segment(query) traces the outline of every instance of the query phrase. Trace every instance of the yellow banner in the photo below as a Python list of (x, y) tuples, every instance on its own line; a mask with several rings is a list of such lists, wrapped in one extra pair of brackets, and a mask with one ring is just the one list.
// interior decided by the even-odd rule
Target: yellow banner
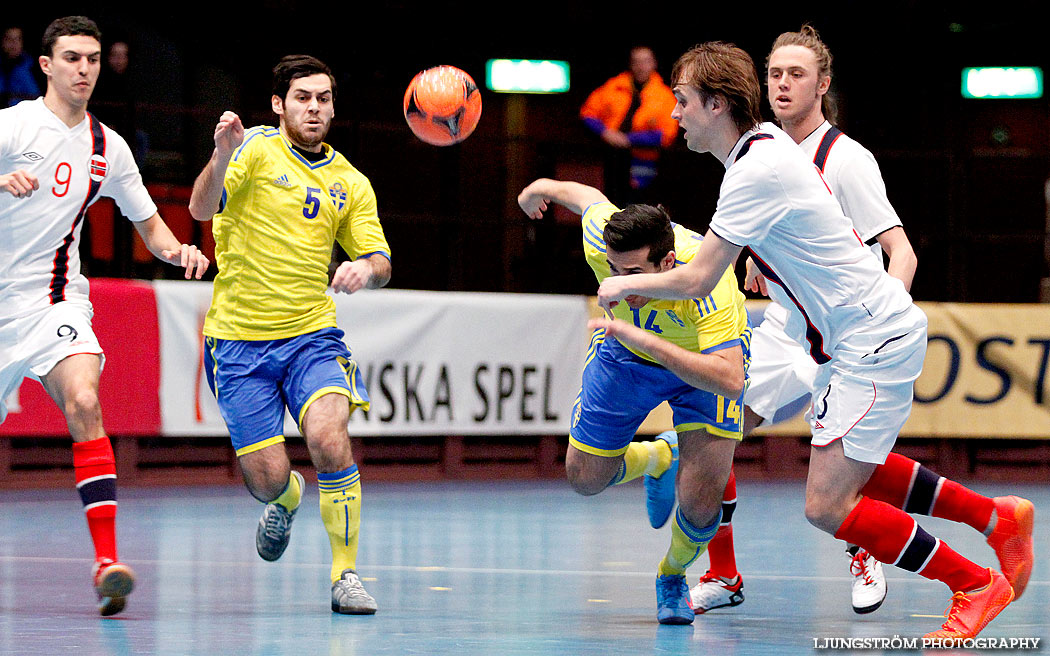
[[(903, 437), (1026, 438), (1050, 438), (1050, 382), (1047, 375), (1050, 352), (1050, 305), (1030, 304), (987, 304), (917, 303), (929, 317), (929, 343), (923, 372), (915, 385), (915, 402), (910, 416), (901, 433)], [(755, 434), (808, 435), (810, 430), (803, 409), (787, 421), (758, 429)], [(652, 413), (640, 429), (640, 433), (657, 433), (671, 426), (671, 410), (664, 403)], [(749, 300), (748, 308), (758, 314), (766, 303)]]

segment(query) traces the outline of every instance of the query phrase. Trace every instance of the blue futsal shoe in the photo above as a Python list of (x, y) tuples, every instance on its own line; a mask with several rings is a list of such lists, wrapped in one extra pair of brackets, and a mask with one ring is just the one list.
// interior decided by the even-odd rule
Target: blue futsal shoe
[(671, 465), (659, 478), (646, 474), (643, 481), (646, 492), (646, 503), (649, 521), (653, 528), (660, 528), (666, 524), (674, 507), (675, 501), (675, 484), (677, 475), (679, 458), (678, 437), (676, 431), (670, 430), (660, 434), (655, 439), (667, 442), (670, 447), (672, 455)]
[(684, 625), (693, 623), (695, 614), (691, 601), (688, 584), (684, 575), (666, 575), (656, 577), (657, 611), (657, 617), (660, 624)]

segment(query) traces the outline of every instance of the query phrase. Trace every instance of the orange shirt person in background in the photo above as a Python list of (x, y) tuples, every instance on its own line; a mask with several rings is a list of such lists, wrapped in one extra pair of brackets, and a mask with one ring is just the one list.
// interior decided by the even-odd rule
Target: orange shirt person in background
[(673, 93), (656, 71), (657, 63), (654, 53), (649, 47), (639, 46), (632, 49), (630, 55), (630, 69), (610, 79), (591, 93), (581, 108), (580, 115), (585, 125), (619, 153), (629, 154), (629, 173), (625, 174), (620, 170), (608, 170), (606, 177), (606, 192), (634, 202), (642, 202), (649, 196), (657, 176), (657, 162), (661, 149), (673, 145), (678, 131), (678, 122), (670, 117), (676, 103)]

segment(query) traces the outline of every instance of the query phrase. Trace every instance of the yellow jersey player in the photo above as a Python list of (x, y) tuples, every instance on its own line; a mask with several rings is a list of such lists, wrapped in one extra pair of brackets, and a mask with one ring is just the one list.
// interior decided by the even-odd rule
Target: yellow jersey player
[(333, 548), (331, 610), (347, 614), (375, 614), (376, 601), (365, 591), (355, 570), (361, 503), (360, 477), (351, 450), (346, 424), (354, 408), (368, 409), (369, 397), (337, 323), (334, 302), (326, 293), (333, 242), (338, 242), (352, 258), (339, 266), (331, 282), (332, 291), (346, 293), (384, 286), (391, 277), (390, 251), (377, 216), (376, 198), (368, 179), (324, 141), (333, 118), (336, 84), (328, 66), (311, 56), (285, 56), (274, 69), (272, 108), (279, 118), (279, 128), (257, 127), (245, 130), (237, 114), (225, 111), (214, 130), (215, 152), (194, 184), (189, 208), (197, 220), (213, 219), (218, 272), (205, 325), (207, 377), (230, 433), (248, 491), (266, 505), (257, 530), (256, 545), (262, 559), (278, 560), (288, 544), (292, 520), (304, 491), (304, 477), (292, 470), (283, 443), (283, 421), (285, 406), (297, 421), (317, 470), (321, 515)]
[[(669, 519), (677, 496), (679, 505), (672, 524), (670, 547), (659, 566), (656, 582), (658, 622), (665, 624), (690, 624), (694, 616), (685, 575), (686, 568), (700, 556), (720, 525), (722, 492), (728, 479), (736, 444), (741, 439), (742, 399), (749, 357), (750, 330), (743, 297), (732, 269), (728, 267), (709, 296), (681, 301), (659, 301), (636, 295), (613, 308), (608, 318), (591, 320), (592, 342), (584, 370), (581, 391), (573, 410), (565, 470), (571, 486), (582, 495), (594, 495), (608, 487), (644, 476), (650, 522), (657, 529)], [(551, 201), (582, 215), (584, 251), (599, 282), (609, 277), (665, 271), (689, 261), (701, 243), (700, 235), (672, 223), (662, 207), (631, 205), (621, 211), (596, 189), (574, 182), (540, 179), (526, 187), (517, 199), (528, 217), (538, 219)], [(666, 400), (674, 413), (675, 428), (646, 443), (631, 440), (650, 411)]]

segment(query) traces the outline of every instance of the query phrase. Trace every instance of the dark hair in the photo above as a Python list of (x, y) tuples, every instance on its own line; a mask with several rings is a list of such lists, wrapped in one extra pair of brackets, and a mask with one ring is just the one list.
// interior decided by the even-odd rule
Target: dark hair
[(293, 80), (318, 74), (324, 74), (328, 76), (331, 82), (333, 100), (336, 94), (336, 81), (329, 67), (322, 61), (314, 57), (306, 55), (289, 55), (282, 57), (273, 70), (273, 94), (284, 101)]
[(648, 261), (657, 265), (675, 247), (675, 238), (669, 215), (663, 205), (655, 206), (644, 204), (631, 204), (624, 209), (611, 215), (603, 231), (603, 237), (607, 248), (620, 252), (632, 251), (649, 246)]
[[(766, 58), (766, 68), (768, 72), (770, 56), (779, 48), (794, 45), (806, 47), (814, 54), (818, 68), (817, 72), (818, 78), (832, 77), (832, 55), (815, 28), (808, 23), (803, 25), (798, 32), (785, 32), (778, 36)], [(825, 118), (835, 124), (837, 117), (837, 107), (829, 90), (822, 98), (822, 112)]]
[(102, 35), (96, 23), (92, 20), (84, 16), (68, 16), (53, 20), (43, 33), (42, 41), (41, 54), (49, 57), (53, 56), (53, 48), (58, 38), (62, 36), (69, 36), (82, 35), (94, 38), (101, 43)]
[(730, 43), (714, 41), (698, 45), (681, 55), (673, 67), (672, 78), (674, 85), (688, 85), (696, 89), (703, 103), (715, 96), (722, 96), (727, 103), (732, 119), (741, 133), (753, 128), (762, 121), (761, 110), (762, 89), (752, 58), (743, 50)]

